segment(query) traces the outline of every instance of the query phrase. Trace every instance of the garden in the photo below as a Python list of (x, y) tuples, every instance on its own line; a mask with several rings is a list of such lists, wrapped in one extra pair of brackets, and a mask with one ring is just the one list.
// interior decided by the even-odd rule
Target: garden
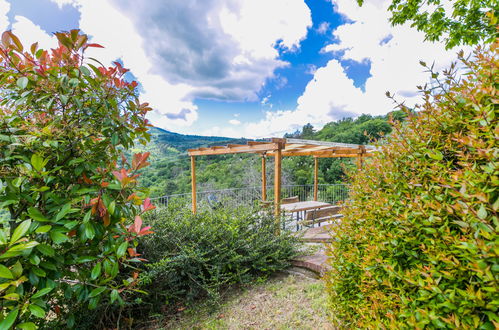
[[(164, 205), (156, 205), (139, 181), (149, 164), (149, 152), (127, 153), (133, 146), (150, 142), (149, 104), (139, 100), (139, 83), (127, 78), (127, 69), (118, 61), (108, 68), (84, 53), (90, 48), (103, 48), (78, 30), (54, 33), (60, 47), (50, 50), (40, 49), (37, 44), (25, 45), (10, 30), (1, 34), (0, 53), (0, 329), (75, 328), (83, 329), (187, 327), (216, 328), (286, 327), (297, 328), (498, 328), (498, 230), (499, 222), (498, 102), (499, 66), (496, 18), (490, 14), (481, 34), (451, 33), (447, 43), (478, 44), (470, 58), (460, 52), (459, 62), (441, 73), (422, 62), (432, 84), (420, 86), (421, 104), (413, 109), (393, 99), (404, 116), (391, 119), (391, 133), (377, 141), (378, 149), (360, 168), (347, 166), (348, 195), (341, 220), (333, 229), (331, 242), (326, 244), (329, 268), (320, 280), (289, 273), (292, 260), (307, 251), (297, 235), (280, 224), (287, 218), (262, 210), (260, 203), (227, 207), (201, 207), (193, 214), (189, 201), (180, 199)], [(247, 321), (256, 311), (262, 320)], [(438, 38), (438, 31), (427, 30), (429, 37)], [(308, 304), (301, 315), (300, 304)], [(277, 315), (285, 315), (280, 324)]]

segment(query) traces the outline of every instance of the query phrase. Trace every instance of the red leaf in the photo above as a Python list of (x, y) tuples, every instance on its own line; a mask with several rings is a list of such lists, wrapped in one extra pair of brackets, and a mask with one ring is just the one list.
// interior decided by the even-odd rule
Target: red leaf
[(96, 43), (89, 43), (91, 44), (86, 44), (86, 47), (92, 47), (99, 48), (103, 48), (105, 47), (101, 45)]
[(144, 212), (155, 209), (156, 207), (151, 203), (150, 198), (146, 198), (143, 203), (142, 206), (143, 212)]
[(105, 227), (109, 226), (110, 222), (110, 218), (109, 213), (108, 214), (106, 210), (106, 214), (103, 217), (103, 222)]
[(150, 163), (146, 161), (150, 154), (149, 152), (144, 152), (146, 153), (138, 153), (133, 156), (132, 165), (132, 169), (137, 170), (138, 170), (149, 165), (150, 165)]
[(91, 184), (93, 183), (91, 179), (89, 179), (84, 173), (83, 175), (83, 181), (87, 184)]
[(139, 233), (141, 231), (142, 223), (143, 223), (141, 218), (140, 216), (136, 216), (135, 218), (134, 225), (134, 231), (135, 233)]

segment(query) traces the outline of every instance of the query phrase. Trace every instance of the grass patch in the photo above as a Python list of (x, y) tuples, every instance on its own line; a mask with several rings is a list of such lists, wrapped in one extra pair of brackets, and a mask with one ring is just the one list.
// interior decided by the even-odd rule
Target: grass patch
[(322, 281), (298, 275), (291, 275), (280, 273), (271, 278), (265, 283), (256, 284), (242, 288), (235, 289), (226, 294), (218, 308), (214, 309), (209, 307), (197, 305), (189, 308), (174, 316), (158, 320), (151, 329), (294, 329), (332, 329), (329, 320), (327, 305), (327, 298), (324, 285)]

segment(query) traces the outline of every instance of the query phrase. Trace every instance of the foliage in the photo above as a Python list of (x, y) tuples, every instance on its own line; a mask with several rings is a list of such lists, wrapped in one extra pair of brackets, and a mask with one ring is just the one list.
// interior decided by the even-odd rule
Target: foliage
[(351, 200), (330, 250), (332, 270), (327, 277), (333, 312), (339, 325), (346, 328), (358, 327), (363, 328), (470, 328), (493, 329), (498, 325), (498, 260), (497, 239), (499, 197), (497, 89), (498, 81), (498, 44), (494, 43), (487, 51), (478, 47), (472, 59), (459, 58), (468, 72), (461, 80), (455, 77), (454, 67), (444, 73), (443, 82), (437, 73), (431, 71), (436, 88), (421, 87), (425, 100), (418, 112), (410, 115), (405, 125), (398, 124), (380, 153), (373, 157), (359, 173), (352, 173)]
[(155, 227), (155, 234), (142, 238), (141, 245), (141, 253), (150, 261), (143, 279), (152, 290), (147, 298), (153, 303), (162, 303), (175, 301), (192, 302), (201, 297), (208, 296), (212, 299), (216, 299), (221, 289), (229, 285), (239, 283), (248, 283), (257, 277), (266, 275), (289, 266), (289, 261), (297, 252), (297, 238), (289, 232), (283, 230), (280, 235), (275, 235), (275, 219), (270, 215), (258, 214), (256, 210), (249, 208), (230, 208), (204, 209), (194, 216), (188, 207), (182, 207), (172, 204), (166, 209), (162, 209), (149, 216), (148, 221)]
[[(151, 166), (142, 172), (141, 183), (150, 189), (152, 196), (160, 196), (190, 192), (190, 160), (186, 153), (186, 148), (182, 147), (182, 143), (188, 143), (189, 148), (205, 147), (215, 145), (247, 143), (243, 140), (229, 140), (219, 137), (201, 137), (189, 135), (181, 135), (153, 128), (153, 135), (150, 143), (144, 148), (140, 146), (132, 150), (139, 152), (151, 152)], [(261, 163), (259, 158), (248, 154), (238, 155), (221, 155), (196, 158), (198, 190), (237, 188), (252, 186), (260, 186), (261, 174)], [(388, 122), (391, 117), (402, 121), (405, 115), (402, 111), (395, 111), (385, 116), (378, 116), (362, 115), (355, 119), (347, 118), (326, 124), (322, 129), (315, 132), (312, 125), (306, 124), (301, 132), (285, 135), (290, 138), (303, 138), (328, 141), (362, 144), (371, 143), (391, 132), (391, 127)], [(313, 184), (313, 159), (309, 157), (286, 157), (283, 161), (283, 184)], [(357, 167), (350, 159), (321, 159), (319, 166), (319, 173), (320, 183), (339, 183), (345, 180), (344, 167)], [(272, 159), (267, 164), (268, 176), (268, 182), (272, 183)]]
[[(74, 319), (70, 309), (82, 304), (94, 309), (100, 301), (119, 302), (133, 286), (138, 274), (131, 275), (132, 280), (121, 282), (116, 280), (118, 273), (132, 274), (133, 262), (140, 262), (135, 255), (136, 237), (147, 234), (147, 228), (142, 228), (141, 214), (153, 207), (137, 185), (137, 171), (148, 165), (147, 154), (134, 155), (131, 165), (123, 158), (117, 166), (120, 149), (132, 147), (134, 139), (145, 141), (148, 137), (145, 115), (150, 108), (137, 100), (137, 83), (124, 81), (125, 70), (118, 62), (108, 69), (97, 63), (87, 63), (83, 52), (89, 47), (103, 47), (87, 42), (87, 36), (73, 30), (66, 33), (55, 33), (60, 45), (49, 52), (38, 48), (36, 42), (27, 51), (16, 36), (10, 32), (3, 33), (0, 48), (0, 209), (8, 209), (8, 220), (1, 223), (0, 234), (0, 307), (0, 329), (7, 329), (14, 325), (21, 329), (33, 329), (52, 318), (59, 323), (58, 327), (73, 327)], [(134, 219), (134, 223), (127, 228), (125, 223)]]
[[(499, 12), (499, 7), (496, 0), (456, 0), (452, 2), (445, 0), (393, 0), (388, 8), (392, 15), (390, 20), (393, 25), (405, 24), (408, 20), (412, 26), (425, 33), (428, 40), (433, 41), (439, 40), (443, 36), (448, 49), (460, 44), (474, 45), (484, 41), (491, 42), (497, 37), (497, 19)], [(357, 0), (360, 6), (365, 0)]]

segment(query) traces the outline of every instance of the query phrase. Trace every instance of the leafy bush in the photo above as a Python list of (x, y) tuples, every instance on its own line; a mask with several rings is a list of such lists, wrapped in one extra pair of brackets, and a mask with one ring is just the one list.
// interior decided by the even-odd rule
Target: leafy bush
[(499, 63), (496, 43), (487, 50), (478, 48), (470, 61), (460, 54), (460, 60), (468, 72), (462, 80), (455, 78), (454, 67), (444, 73), (443, 81), (436, 72), (431, 72), (436, 88), (421, 88), (425, 103), (415, 112), (407, 111), (408, 117), (405, 125), (395, 124), (394, 131), (382, 148), (366, 165), (364, 170), (352, 174), (351, 201), (337, 234), (337, 239), (330, 247), (332, 269), (327, 278), (333, 312), (340, 327), (381, 328), (433, 327), (444, 328), (471, 328), (494, 329), (498, 324), (498, 260), (497, 240), (499, 199), (498, 140), (498, 117), (497, 92)]
[[(50, 52), (38, 48), (36, 42), (27, 51), (16, 36), (9, 32), (3, 33), (0, 49), (0, 208), (8, 211), (7, 221), (0, 223), (0, 329), (7, 329), (13, 326), (23, 329), (32, 329), (53, 318), (60, 323), (57, 327), (70, 327), (74, 325), (71, 309), (84, 304), (90, 308), (96, 307), (99, 301), (122, 302), (122, 298), (134, 285), (131, 265), (136, 261), (135, 238), (148, 232), (142, 225), (141, 214), (153, 207), (137, 185), (137, 171), (147, 165), (147, 154), (135, 155), (130, 165), (125, 158), (117, 165), (120, 149), (132, 147), (134, 139), (145, 141), (148, 137), (145, 115), (150, 109), (138, 100), (137, 83), (124, 81), (125, 70), (118, 62), (109, 68), (87, 62), (83, 52), (89, 47), (102, 47), (87, 42), (87, 36), (74, 29), (67, 33), (56, 33), (60, 46)], [(118, 282), (117, 277), (120, 272), (130, 273), (132, 280)], [(134, 221), (128, 228), (124, 224)]]
[(142, 255), (150, 261), (146, 266), (148, 270), (143, 273), (144, 281), (149, 284), (150, 294), (146, 299), (161, 303), (179, 301), (191, 302), (200, 297), (216, 298), (223, 287), (238, 283), (246, 283), (254, 279), (288, 267), (290, 259), (297, 254), (298, 241), (290, 232), (282, 231), (280, 235), (275, 235), (275, 221), (272, 216), (258, 214), (251, 208), (232, 208), (206, 209), (193, 216), (189, 207), (180, 207), (171, 204), (167, 209), (163, 209), (148, 216), (147, 221), (154, 225), (155, 233), (143, 238), (140, 245)]

